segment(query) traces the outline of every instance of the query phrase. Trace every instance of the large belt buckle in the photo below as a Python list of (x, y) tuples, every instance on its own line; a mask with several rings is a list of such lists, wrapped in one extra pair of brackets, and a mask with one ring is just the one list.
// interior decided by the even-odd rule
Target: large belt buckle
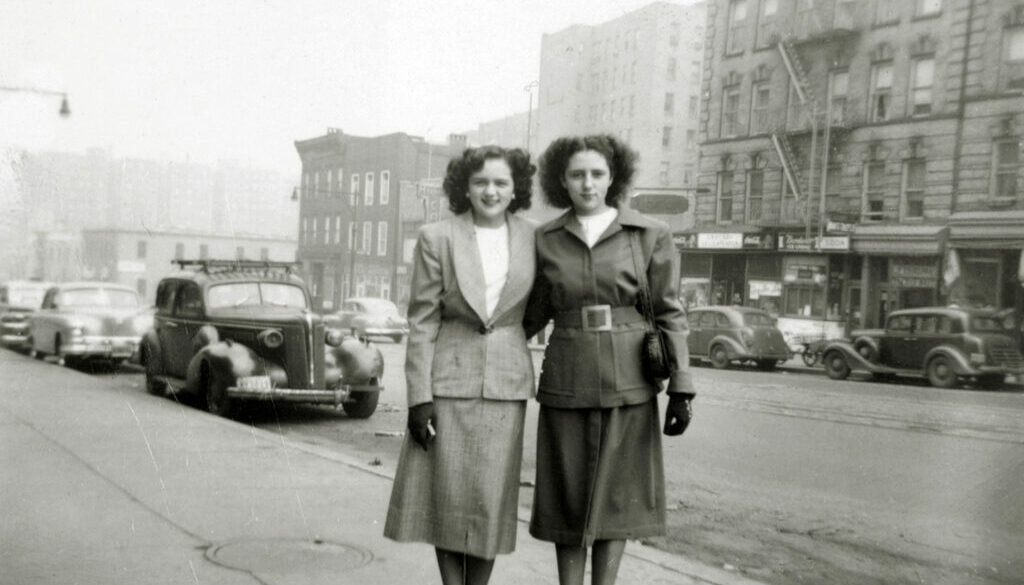
[(610, 305), (604, 305), (594, 305), (586, 306), (581, 308), (581, 329), (584, 331), (612, 331), (612, 322), (611, 309)]

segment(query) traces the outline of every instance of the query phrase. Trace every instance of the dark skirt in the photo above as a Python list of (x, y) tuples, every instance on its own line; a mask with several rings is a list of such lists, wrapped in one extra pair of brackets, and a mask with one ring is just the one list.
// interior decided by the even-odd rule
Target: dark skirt
[(489, 559), (512, 552), (515, 548), (519, 489), (526, 400), (457, 399), (434, 397), (437, 426), (437, 435), (429, 451), (425, 451), (407, 435), (402, 448), (386, 520), (384, 536), (399, 541), (426, 542), (436, 547)]
[(535, 538), (559, 544), (589, 546), (596, 540), (623, 540), (665, 534), (665, 494), (663, 460), (657, 399), (645, 403), (605, 409), (564, 409), (541, 406), (538, 424), (537, 451), (537, 473), (530, 532)]

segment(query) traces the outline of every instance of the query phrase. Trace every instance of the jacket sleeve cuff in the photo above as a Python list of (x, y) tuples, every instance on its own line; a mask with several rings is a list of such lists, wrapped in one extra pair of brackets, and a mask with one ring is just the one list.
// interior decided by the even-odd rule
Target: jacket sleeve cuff
[(672, 394), (687, 394), (691, 396), (695, 396), (696, 392), (693, 386), (690, 373), (687, 369), (680, 369), (671, 373), (667, 387), (667, 393)]

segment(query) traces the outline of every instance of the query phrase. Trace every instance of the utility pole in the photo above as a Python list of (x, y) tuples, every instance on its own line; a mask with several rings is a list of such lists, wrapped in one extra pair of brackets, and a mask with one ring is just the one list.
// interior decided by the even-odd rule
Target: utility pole
[(539, 83), (536, 79), (525, 86), (524, 89), (528, 94), (528, 117), (526, 133), (526, 143), (524, 148), (529, 152), (531, 148), (532, 130), (532, 114), (533, 92), (534, 88), (538, 87)]

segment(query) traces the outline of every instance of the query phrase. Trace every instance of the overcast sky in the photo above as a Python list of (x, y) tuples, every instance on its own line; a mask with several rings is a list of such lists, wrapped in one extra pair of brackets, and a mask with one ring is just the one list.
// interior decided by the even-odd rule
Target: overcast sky
[(149, 1), (141, 0), (3, 0), (0, 4), (0, 85), (67, 90), (73, 114), (68, 120), (56, 117), (60, 99), (0, 92), (0, 146), (20, 145), (33, 149), (81, 150), (93, 146), (109, 149), (113, 155), (212, 162), (223, 158), (295, 174), (300, 167), (292, 141), (322, 134), (329, 125), (360, 136), (401, 131), (441, 141), (451, 132), (473, 129), (480, 122), (527, 110), (525, 85), (538, 77), (541, 35), (575, 24), (597, 24), (648, 4), (650, 0), (406, 0), (289, 0), (285, 1), (197, 0)]

